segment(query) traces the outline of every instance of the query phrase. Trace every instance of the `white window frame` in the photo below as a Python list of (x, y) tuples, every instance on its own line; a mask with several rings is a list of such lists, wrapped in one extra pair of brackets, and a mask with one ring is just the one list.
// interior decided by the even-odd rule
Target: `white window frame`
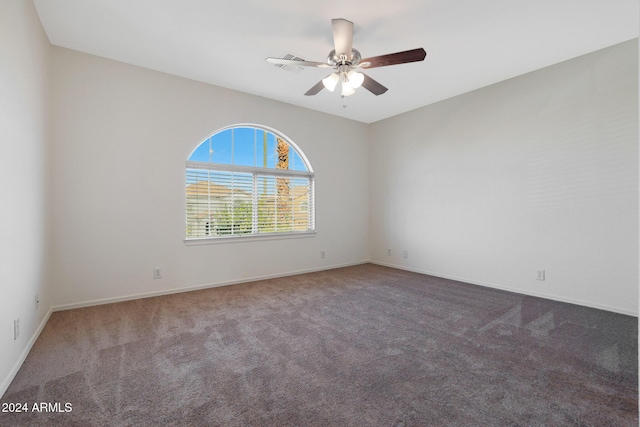
[[(304, 164), (306, 171), (294, 170), (285, 170), (252, 166), (245, 166), (232, 164), (186, 161), (185, 176), (185, 184), (188, 179), (188, 171), (194, 169), (202, 171), (251, 174), (253, 178), (252, 203), (252, 233), (220, 236), (188, 237), (185, 230), (185, 245), (196, 245), (229, 242), (249, 241), (311, 237), (316, 234), (315, 217), (315, 174), (308, 160), (305, 155), (294, 142), (280, 132), (262, 125), (242, 123), (221, 128), (202, 140), (190, 154), (188, 158), (208, 139), (217, 134), (235, 128), (251, 128), (270, 133), (283, 140), (293, 149)], [(259, 233), (257, 224), (258, 218), (257, 212), (258, 208), (257, 200), (258, 196), (257, 184), (259, 177), (271, 177), (278, 178), (285, 177), (294, 179), (299, 178), (308, 179), (309, 187), (308, 214), (309, 218), (308, 229), (303, 231), (267, 232)], [(187, 209), (186, 189), (185, 191), (185, 218), (188, 222)]]

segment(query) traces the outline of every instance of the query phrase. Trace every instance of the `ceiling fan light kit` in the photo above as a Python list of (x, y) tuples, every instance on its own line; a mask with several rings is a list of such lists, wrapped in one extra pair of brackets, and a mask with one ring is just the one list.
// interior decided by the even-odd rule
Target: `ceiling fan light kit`
[(362, 86), (375, 95), (380, 95), (386, 92), (387, 88), (367, 75), (355, 69), (358, 68), (367, 69), (413, 62), (423, 61), (426, 56), (426, 51), (422, 48), (362, 59), (359, 50), (352, 48), (353, 34), (353, 23), (343, 18), (332, 19), (334, 48), (329, 54), (326, 62), (316, 62), (300, 60), (293, 60), (268, 57), (266, 61), (273, 64), (283, 66), (313, 67), (322, 68), (332, 68), (334, 72), (320, 81), (305, 93), (306, 96), (311, 96), (316, 94), (324, 88), (333, 92), (340, 81), (342, 81), (341, 94), (342, 98), (354, 94), (356, 89)]
[(354, 70), (347, 72), (333, 73), (322, 80), (323, 86), (329, 91), (333, 92), (341, 78), (342, 80), (342, 84), (341, 97), (349, 96), (355, 93), (355, 89), (359, 88), (362, 84), (364, 80), (364, 75), (361, 73)]

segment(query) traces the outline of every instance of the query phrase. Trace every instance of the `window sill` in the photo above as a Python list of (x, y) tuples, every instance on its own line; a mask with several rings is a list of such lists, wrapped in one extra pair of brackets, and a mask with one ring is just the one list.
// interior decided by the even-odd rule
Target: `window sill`
[(214, 244), (234, 243), (243, 242), (273, 240), (294, 239), (315, 237), (316, 233), (314, 230), (309, 232), (285, 233), (278, 233), (259, 235), (242, 235), (225, 237), (201, 238), (185, 239), (184, 242), (186, 246), (194, 246)]

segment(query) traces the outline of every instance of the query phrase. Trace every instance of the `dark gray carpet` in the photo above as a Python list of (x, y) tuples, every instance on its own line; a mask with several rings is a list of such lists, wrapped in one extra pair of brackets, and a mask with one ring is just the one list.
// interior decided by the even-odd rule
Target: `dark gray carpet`
[[(0, 425), (131, 426), (157, 425), (232, 426), (638, 426), (637, 318), (500, 291), (369, 264), (353, 267), (232, 286), (54, 313), (1, 402), (27, 403), (27, 413), (0, 413)], [(34, 412), (32, 404), (49, 403), (49, 412)]]

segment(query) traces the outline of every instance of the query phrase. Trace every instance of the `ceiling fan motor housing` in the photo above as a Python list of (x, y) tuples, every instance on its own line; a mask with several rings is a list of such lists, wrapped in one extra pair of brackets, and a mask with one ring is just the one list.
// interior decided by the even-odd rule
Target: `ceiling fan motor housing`
[(361, 54), (356, 48), (352, 49), (352, 54), (350, 59), (346, 58), (342, 58), (336, 54), (335, 48), (330, 52), (328, 56), (327, 61), (332, 67), (336, 67), (340, 65), (357, 66), (361, 58)]

